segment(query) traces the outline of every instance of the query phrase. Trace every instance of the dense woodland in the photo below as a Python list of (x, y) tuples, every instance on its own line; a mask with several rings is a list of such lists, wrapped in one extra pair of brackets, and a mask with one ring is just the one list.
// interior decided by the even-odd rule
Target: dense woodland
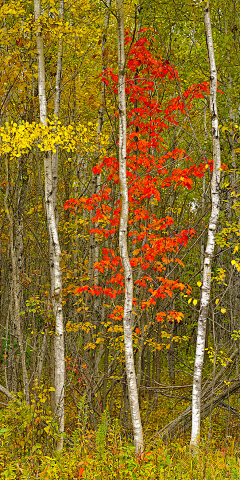
[[(240, 266), (239, 229), (240, 27), (240, 9), (238, 1), (213, 0), (209, 3), (196, 0), (160, 0), (124, 1), (3, 0), (0, 9), (0, 103), (0, 173), (0, 327), (0, 474), (3, 479), (52, 478), (140, 478), (239, 478), (239, 410)], [(176, 462), (180, 457), (185, 459), (178, 473)], [(189, 442), (191, 446), (190, 460), (185, 458)], [(220, 475), (209, 470), (214, 464)]]

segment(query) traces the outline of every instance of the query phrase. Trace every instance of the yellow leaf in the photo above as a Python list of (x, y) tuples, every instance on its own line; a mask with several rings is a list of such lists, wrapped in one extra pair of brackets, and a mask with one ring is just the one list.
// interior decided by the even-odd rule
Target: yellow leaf
[(239, 249), (239, 245), (235, 245), (237, 246), (234, 248), (233, 254), (235, 254)]
[(221, 308), (221, 313), (224, 313), (222, 314), (226, 313), (226, 309), (225, 308)]
[(216, 299), (215, 304), (217, 305), (219, 303), (219, 299)]
[(191, 297), (188, 301), (188, 304), (190, 304), (192, 300), (192, 299)]
[(198, 288), (199, 286), (200, 288), (202, 284), (199, 280), (197, 283)]
[(198, 302), (197, 299), (194, 299), (193, 301), (193, 305), (196, 306)]

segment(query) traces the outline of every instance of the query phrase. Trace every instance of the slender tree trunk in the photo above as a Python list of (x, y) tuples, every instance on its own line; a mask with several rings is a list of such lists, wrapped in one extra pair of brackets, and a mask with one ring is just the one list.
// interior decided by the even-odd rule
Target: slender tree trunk
[(127, 240), (128, 212), (128, 190), (126, 174), (126, 110), (125, 87), (125, 64), (124, 41), (124, 19), (123, 0), (117, 0), (118, 40), (118, 67), (119, 73), (118, 86), (119, 108), (119, 174), (121, 202), (121, 209), (119, 233), (119, 246), (121, 259), (123, 267), (125, 282), (125, 289), (124, 312), (123, 322), (124, 330), (125, 355), (126, 369), (129, 397), (134, 436), (134, 443), (137, 454), (143, 451), (143, 436), (138, 397), (135, 368), (134, 362), (132, 336), (132, 312), (133, 290), (133, 283), (132, 270), (129, 258)]
[[(169, 374), (169, 378), (172, 385), (175, 385), (175, 364), (174, 347), (174, 343), (171, 337), (168, 341), (169, 347), (167, 351), (167, 357)], [(168, 322), (167, 325), (167, 331), (171, 336), (172, 338), (175, 334), (175, 331), (176, 327), (175, 322)]]
[(40, 352), (39, 353), (39, 358), (37, 368), (37, 377), (39, 383), (41, 379), (42, 372), (45, 356), (47, 344), (47, 331), (44, 332), (43, 340)]
[(24, 396), (27, 404), (30, 405), (29, 383), (26, 365), (25, 354), (23, 342), (23, 338), (21, 321), (20, 314), (20, 301), (19, 297), (20, 291), (18, 273), (18, 260), (15, 245), (14, 247), (13, 228), (13, 214), (9, 211), (7, 203), (9, 191), (8, 164), (7, 159), (5, 163), (6, 167), (7, 185), (6, 193), (4, 201), (5, 205), (5, 209), (9, 223), (10, 237), (10, 246), (12, 269), (12, 289), (14, 305), (14, 324), (16, 328), (21, 360), (23, 377)]
[(103, 409), (104, 411), (106, 409), (107, 401), (107, 392), (108, 374), (109, 357), (109, 353), (108, 342), (109, 341), (105, 340), (104, 359), (104, 371), (103, 390), (103, 399), (102, 403)]
[[(45, 191), (45, 200), (49, 237), (51, 292), (53, 310), (56, 322), (54, 343), (55, 363), (55, 406), (59, 424), (59, 433), (64, 433), (64, 389), (65, 373), (64, 350), (63, 318), (62, 305), (62, 273), (60, 263), (61, 253), (58, 235), (54, 204), (53, 172), (51, 152), (46, 152), (44, 159)], [(39, 99), (40, 113), (40, 122), (46, 125), (47, 115), (47, 105), (45, 87), (45, 66), (43, 44), (43, 39), (40, 24), (37, 33), (38, 76)], [(37, 23), (39, 19), (41, 10), (40, 0), (34, 0), (35, 22)], [(62, 435), (57, 446), (57, 450), (62, 450), (63, 444), (63, 438)]]
[[(55, 118), (58, 119), (59, 115), (61, 95), (62, 71), (63, 44), (62, 37), (59, 42), (58, 49), (57, 66), (55, 86), (54, 114)], [(58, 159), (59, 149), (56, 145), (56, 152), (52, 152), (52, 158), (53, 192), (53, 202), (56, 221), (58, 227), (58, 219), (57, 198), (57, 194), (58, 172)], [(60, 17), (63, 21), (64, 11), (64, 0), (60, 0)]]
[[(88, 267), (89, 285), (98, 285), (99, 274), (99, 270), (94, 270), (94, 263), (99, 261), (99, 246), (94, 233), (90, 234), (90, 235), (89, 265)], [(100, 105), (98, 115), (97, 137), (97, 141), (96, 162), (98, 161), (100, 154), (100, 138), (104, 122), (105, 104), (105, 82), (101, 82), (101, 92)], [(106, 64), (104, 58), (106, 39), (107, 28), (109, 23), (109, 16), (110, 14), (109, 9), (111, 4), (111, 0), (107, 0), (106, 6), (107, 10), (105, 15), (104, 28), (104, 32), (102, 38), (102, 74), (106, 68)], [(92, 195), (99, 192), (101, 179), (101, 174), (96, 174), (92, 173)], [(95, 215), (96, 212), (95, 207), (90, 213), (90, 223), (91, 227), (98, 228), (98, 223), (92, 224), (92, 219)], [(95, 314), (99, 303), (97, 295), (94, 300), (94, 306)]]
[[(142, 370), (142, 357), (144, 345), (145, 336), (144, 333), (144, 315), (142, 312), (141, 323), (141, 336), (139, 344), (138, 354), (137, 371), (137, 385), (138, 389), (140, 388), (141, 384)], [(140, 398), (141, 393), (139, 389), (139, 398)]]
[(204, 21), (210, 70), (210, 104), (212, 128), (213, 148), (213, 167), (211, 188), (212, 208), (209, 222), (207, 243), (204, 260), (203, 275), (202, 290), (198, 323), (198, 328), (196, 350), (194, 370), (192, 401), (192, 422), (191, 445), (193, 448), (198, 446), (200, 434), (200, 415), (201, 393), (201, 383), (205, 344), (206, 328), (208, 309), (210, 299), (211, 283), (211, 272), (212, 260), (214, 252), (216, 231), (217, 227), (220, 209), (220, 169), (221, 165), (220, 154), (220, 143), (218, 125), (217, 102), (217, 71), (215, 63), (214, 50), (212, 36), (209, 6), (209, 1), (204, 10)]
[[(203, 177), (202, 194), (201, 202), (202, 220), (202, 226), (203, 230), (205, 228), (204, 221), (205, 204), (206, 200), (206, 176), (205, 172)], [(205, 139), (204, 146), (204, 152), (205, 162), (207, 158), (206, 149), (207, 151), (207, 114), (207, 100), (206, 98), (204, 109), (204, 135)], [(205, 235), (203, 234), (201, 238), (201, 282), (203, 278), (204, 253), (205, 249)]]
[[(100, 135), (101, 137), (104, 121), (104, 116), (106, 107), (105, 106), (105, 92), (106, 86), (105, 82), (101, 82), (101, 95), (99, 112), (98, 116), (97, 139), (97, 160), (99, 159), (100, 151)], [(103, 74), (107, 67), (107, 60), (105, 56), (105, 51), (106, 53), (105, 47), (107, 36), (107, 28), (109, 23), (111, 0), (107, 0), (106, 6), (107, 8), (105, 16), (104, 27), (104, 32), (102, 38), (102, 50), (101, 54), (102, 60), (102, 72)], [(98, 262), (99, 258), (99, 245), (95, 238), (94, 258), (94, 262)], [(98, 285), (99, 279), (99, 269), (95, 269), (93, 275), (93, 279), (94, 285)], [(96, 178), (96, 193), (98, 193), (100, 188), (101, 180), (101, 174), (98, 174)], [(99, 304), (99, 300), (97, 296), (95, 296), (94, 305), (94, 309), (96, 310)], [(98, 228), (98, 223), (96, 223), (94, 228)]]

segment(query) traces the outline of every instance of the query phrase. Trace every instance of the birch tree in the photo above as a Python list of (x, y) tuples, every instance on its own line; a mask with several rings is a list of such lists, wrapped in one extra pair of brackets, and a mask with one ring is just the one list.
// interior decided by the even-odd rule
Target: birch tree
[(123, 0), (117, 0), (118, 43), (118, 90), (119, 112), (119, 177), (120, 185), (121, 207), (119, 234), (119, 249), (124, 273), (125, 287), (124, 310), (123, 323), (124, 331), (125, 359), (129, 399), (134, 436), (134, 443), (137, 454), (143, 452), (143, 436), (139, 405), (133, 352), (132, 331), (132, 314), (133, 292), (133, 281), (132, 270), (128, 253), (127, 237), (128, 217), (128, 191), (126, 171), (126, 137), (127, 133), (126, 110), (125, 85), (125, 64), (124, 41), (124, 17)]
[[(62, 303), (62, 273), (60, 264), (61, 254), (58, 233), (54, 204), (54, 193), (53, 174), (52, 157), (51, 152), (47, 152), (44, 157), (45, 196), (46, 213), (49, 237), (51, 292), (52, 304), (56, 324), (55, 331), (54, 347), (55, 361), (55, 408), (59, 423), (59, 433), (64, 433), (64, 385), (65, 373), (64, 350), (63, 318)], [(39, 19), (41, 12), (40, 0), (34, 0), (35, 21), (37, 24), (37, 36), (38, 74), (39, 105), (40, 107), (40, 122), (47, 125), (47, 106), (45, 84), (45, 64), (43, 44), (43, 38)], [(56, 89), (56, 102), (60, 102), (59, 86), (60, 82), (57, 76)], [(62, 450), (63, 444), (63, 438), (62, 435), (56, 449)], [(59, 63), (62, 61), (58, 59), (58, 69), (57, 74), (61, 77), (59, 70)], [(55, 106), (55, 113), (59, 111), (59, 105)]]
[[(62, 66), (63, 48), (63, 41), (61, 36), (59, 42), (58, 49), (57, 66), (56, 73), (55, 90), (54, 109), (54, 113), (55, 119), (58, 119), (59, 115), (61, 95)], [(53, 193), (53, 203), (56, 221), (58, 227), (58, 221), (57, 198), (57, 193), (58, 171), (58, 146), (56, 146), (56, 151), (52, 153), (52, 159)], [(59, 12), (61, 20), (63, 20), (64, 12), (64, 0), (60, 0), (60, 10)]]
[(210, 15), (209, 3), (208, 1), (204, 11), (204, 22), (209, 63), (210, 73), (210, 106), (212, 130), (213, 154), (213, 168), (211, 186), (211, 199), (212, 201), (211, 214), (209, 221), (207, 243), (204, 260), (203, 271), (202, 291), (201, 295), (200, 308), (198, 320), (198, 327), (194, 371), (192, 401), (192, 421), (191, 444), (192, 448), (196, 448), (198, 444), (200, 436), (200, 416), (201, 394), (201, 382), (204, 356), (207, 319), (211, 288), (211, 272), (212, 260), (214, 252), (216, 233), (220, 209), (220, 170), (221, 166), (220, 151), (220, 144), (218, 124), (217, 101), (217, 70), (215, 60)]

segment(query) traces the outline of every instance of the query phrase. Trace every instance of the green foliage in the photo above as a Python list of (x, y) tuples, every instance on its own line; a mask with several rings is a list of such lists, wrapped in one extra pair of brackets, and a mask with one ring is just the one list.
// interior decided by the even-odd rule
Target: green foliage
[[(182, 438), (167, 446), (160, 440), (145, 445), (145, 453), (140, 457), (136, 457), (133, 445), (124, 439), (117, 420), (111, 421), (107, 409), (102, 415), (96, 434), (91, 431), (85, 431), (85, 435), (81, 435), (81, 430), (75, 431), (71, 439), (75, 439), (71, 447), (66, 443), (62, 454), (41, 448), (31, 448), (27, 440), (24, 446), (24, 434), (29, 428), (33, 419), (32, 411), (19, 398), (12, 401), (6, 409), (2, 410), (0, 421), (3, 426), (0, 431), (0, 478), (7, 480), (47, 479), (52, 480), (106, 480), (131, 480), (198, 479), (230, 479), (235, 480), (239, 479), (240, 469), (240, 452), (232, 439), (222, 443), (223, 431), (219, 423), (218, 430), (214, 431), (215, 436), (210, 443), (208, 439), (209, 419), (204, 422), (204, 428), (205, 440), (201, 443), (197, 456), (192, 456), (187, 445), (188, 439)], [(46, 442), (45, 431), (42, 427), (41, 438), (42, 443)], [(30, 432), (36, 442), (37, 435), (36, 428)]]
[(51, 389), (40, 386), (35, 382), (34, 392), (31, 396), (31, 406), (27, 406), (23, 399), (21, 394), (13, 398), (5, 409), (0, 409), (0, 422), (1, 426), (0, 435), (0, 440), (1, 444), (0, 451), (1, 457), (8, 464), (11, 459), (13, 462), (16, 457), (20, 459), (28, 455), (42, 455), (47, 449), (50, 453), (57, 439), (57, 423), (54, 417), (51, 413), (48, 404), (49, 393)]
[(102, 419), (100, 424), (96, 433), (97, 457), (99, 461), (101, 459), (104, 460), (106, 459), (106, 440), (108, 429), (108, 423), (109, 419), (108, 410), (106, 409), (102, 416)]

